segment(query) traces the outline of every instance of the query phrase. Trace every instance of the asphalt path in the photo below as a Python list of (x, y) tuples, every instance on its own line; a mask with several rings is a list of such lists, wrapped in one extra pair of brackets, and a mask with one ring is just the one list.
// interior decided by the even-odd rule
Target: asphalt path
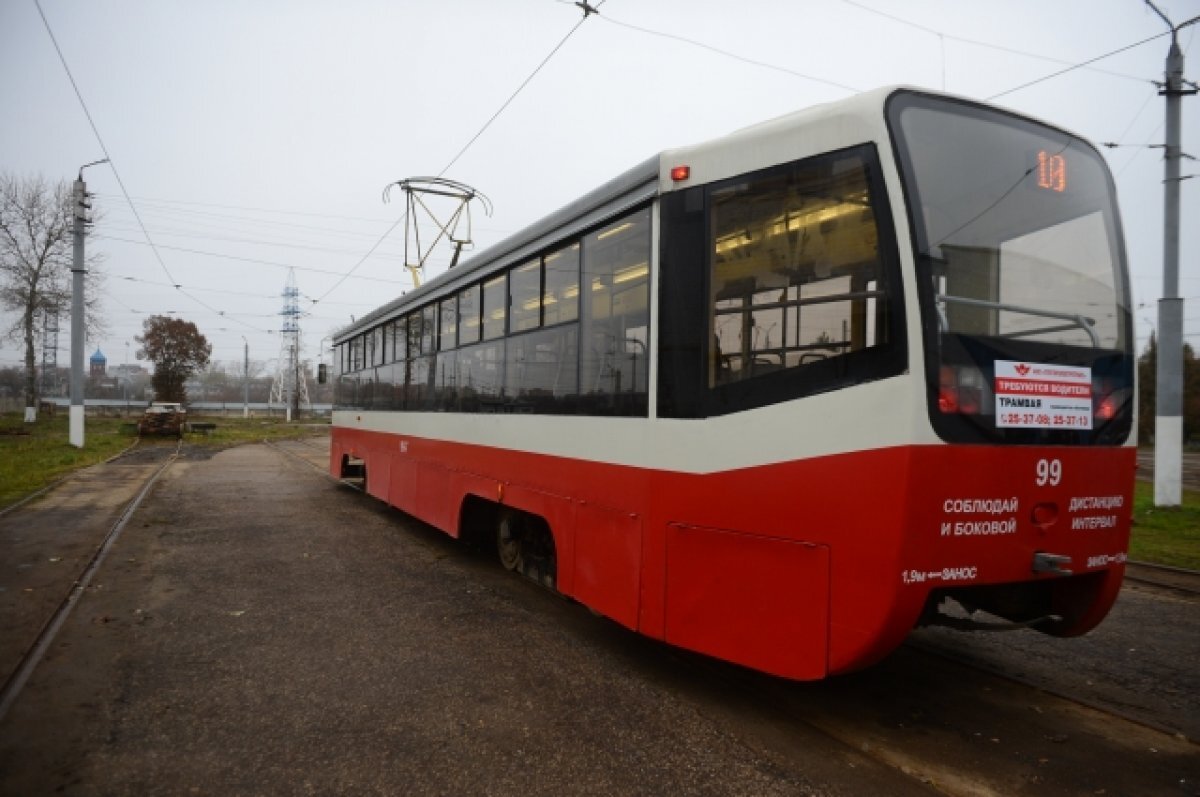
[[(749, 744), (676, 690), (668, 664), (647, 670), (638, 639), (479, 557), (267, 446), (255, 444), (214, 454), (195, 449), (171, 467), (137, 514), (0, 727), (0, 792), (7, 794), (793, 794), (934, 793), (810, 728), (787, 728), (788, 748), (803, 750), (802, 763)], [(581, 620), (591, 631), (573, 633)]]

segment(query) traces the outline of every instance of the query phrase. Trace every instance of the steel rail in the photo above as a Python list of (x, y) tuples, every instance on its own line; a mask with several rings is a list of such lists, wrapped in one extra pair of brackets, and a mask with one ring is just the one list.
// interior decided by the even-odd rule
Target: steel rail
[(81, 596), (90, 585), (91, 581), (121, 533), (161, 475), (178, 459), (182, 446), (182, 440), (177, 443), (174, 451), (146, 480), (137, 494), (125, 507), (75, 581), (72, 587), (21, 659), (0, 690), (0, 722), (4, 719)]
[(1189, 596), (1200, 596), (1200, 571), (1155, 563), (1133, 560), (1127, 560), (1124, 580), (1177, 592)]
[[(72, 471), (56, 479), (45, 486), (27, 495), (13, 503), (0, 509), (0, 518), (54, 489), (62, 484), (78, 471)], [(138, 437), (130, 446), (109, 458), (97, 464), (107, 464), (117, 460), (131, 452), (141, 442)], [(88, 465), (84, 470), (95, 465)]]

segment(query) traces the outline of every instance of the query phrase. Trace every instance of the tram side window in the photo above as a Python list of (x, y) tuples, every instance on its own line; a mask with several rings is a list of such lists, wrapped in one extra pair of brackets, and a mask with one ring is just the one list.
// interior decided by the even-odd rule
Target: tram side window
[(504, 364), (503, 360), (505, 345), (502, 339), (473, 345), (457, 350), (456, 375), (458, 409), (463, 412), (479, 412), (494, 413), (502, 410), (503, 402), (502, 396)]
[(457, 331), (458, 325), (456, 299), (452, 298), (439, 302), (439, 341), (438, 350), (443, 351), (455, 348), (457, 344)]
[(510, 276), (512, 303), (512, 328), (506, 342), (505, 391), (506, 411), (545, 414), (570, 414), (578, 410), (579, 330), (578, 320), (580, 243), (573, 243), (538, 260), (515, 269)]
[(381, 336), (380, 345), (380, 362), (385, 364), (392, 362), (395, 358), (395, 351), (392, 345), (394, 333), (394, 322), (387, 322), (377, 329)]
[(547, 255), (544, 259), (544, 285), (542, 301), (543, 323), (546, 326), (578, 320), (579, 311), (579, 290), (580, 245), (575, 243)]
[(350, 342), (344, 342), (337, 347), (335, 361), (337, 373), (334, 382), (334, 406), (339, 409), (362, 409), (358, 393), (358, 374), (351, 370), (351, 353), (352, 347)]
[(433, 386), (433, 408), (442, 411), (454, 411), (458, 410), (457, 359), (457, 350), (440, 351), (436, 356), (436, 369), (435, 382)]
[(465, 346), (480, 342), (482, 333), (480, 295), (481, 287), (477, 284), (462, 290), (458, 295), (458, 305), (459, 325), (458, 334), (460, 346)]
[(433, 386), (436, 380), (436, 358), (435, 349), (437, 322), (437, 305), (429, 304), (413, 314), (410, 319), (410, 344), (415, 347), (415, 353), (408, 370), (406, 409), (417, 410), (433, 407)]
[(457, 390), (455, 369), (458, 321), (457, 316), (457, 297), (451, 297), (437, 303), (438, 327), (438, 352), (436, 356), (436, 370), (433, 388), (433, 408), (443, 411), (457, 410)]
[(396, 374), (396, 366), (393, 362), (374, 368), (375, 382), (375, 387), (372, 406), (375, 409), (388, 410), (396, 408), (396, 388), (395, 384)]
[(437, 333), (438, 328), (437, 307), (433, 303), (420, 309), (418, 321), (420, 332), (420, 350), (422, 354), (431, 354), (436, 351)]
[(421, 383), (416, 376), (418, 365), (421, 361), (421, 316), (419, 311), (405, 316), (397, 328), (403, 330), (404, 338), (402, 343), (404, 360), (402, 400), (399, 405), (405, 409), (414, 409), (419, 407), (420, 392), (419, 387)]
[(506, 280), (504, 274), (488, 281), (483, 284), (483, 340), (490, 340), (501, 337), (505, 334), (506, 326), (506, 305), (507, 301)]
[(541, 325), (541, 260), (535, 260), (512, 269), (509, 276), (510, 310), (509, 333), (513, 334), (535, 328)]
[(421, 352), (422, 325), (420, 311), (408, 314), (405, 318), (403, 324), (405, 339), (405, 360), (411, 360), (420, 356)]
[(367, 365), (374, 366), (379, 366), (385, 362), (385, 352), (383, 327), (375, 327), (369, 334), (369, 347), (372, 354)]
[(406, 359), (407, 319), (402, 317), (389, 324), (390, 336), (387, 337), (386, 343), (391, 361), (402, 362)]
[(650, 239), (650, 211), (645, 209), (628, 215), (583, 238), (581, 291), (583, 296), (579, 359), (582, 411), (588, 414), (645, 414), (648, 404), (649, 284)]
[(576, 411), (578, 390), (578, 325), (567, 324), (513, 336), (507, 340), (507, 358), (505, 372), (505, 397), (509, 403), (508, 411), (545, 414), (568, 414)]
[(863, 155), (855, 152), (821, 157), (770, 170), (751, 179), (714, 189), (710, 197), (711, 265), (709, 388), (741, 382), (780, 372), (839, 369), (835, 361), (853, 353), (887, 343), (886, 298), (867, 163)]

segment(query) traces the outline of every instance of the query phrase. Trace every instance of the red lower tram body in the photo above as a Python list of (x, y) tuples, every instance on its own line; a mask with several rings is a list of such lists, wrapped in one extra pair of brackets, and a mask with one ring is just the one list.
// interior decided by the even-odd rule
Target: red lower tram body
[[(884, 658), (915, 626), (926, 623), (1017, 622), (1063, 637), (1083, 633), (1104, 618), (1121, 585), (1129, 533), (1135, 451), (1132, 447), (991, 447), (964, 445), (915, 445), (854, 452), (712, 473), (671, 472), (335, 426), (330, 467), (334, 476), (364, 475), (368, 493), (456, 537), (465, 533), (467, 516), (493, 518), (508, 510), (537, 520), (552, 538), (551, 581), (557, 590), (632, 629), (671, 644), (788, 678), (815, 679), (860, 668)], [(947, 597), (968, 609), (949, 620), (939, 609)]]

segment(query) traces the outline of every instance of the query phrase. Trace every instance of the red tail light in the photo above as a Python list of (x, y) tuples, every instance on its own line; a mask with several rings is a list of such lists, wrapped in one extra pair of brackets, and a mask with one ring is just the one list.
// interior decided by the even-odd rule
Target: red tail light
[(942, 413), (950, 414), (958, 412), (958, 398), (956, 388), (944, 386), (941, 386), (939, 390), (938, 406)]
[(1105, 378), (1093, 381), (1094, 413), (1095, 418), (1102, 421), (1108, 421), (1116, 417), (1121, 405), (1120, 396), (1122, 391), (1114, 390), (1113, 380)]
[(949, 414), (979, 415), (983, 409), (983, 376), (976, 368), (944, 366), (939, 371), (939, 384), (938, 405), (941, 412)]

